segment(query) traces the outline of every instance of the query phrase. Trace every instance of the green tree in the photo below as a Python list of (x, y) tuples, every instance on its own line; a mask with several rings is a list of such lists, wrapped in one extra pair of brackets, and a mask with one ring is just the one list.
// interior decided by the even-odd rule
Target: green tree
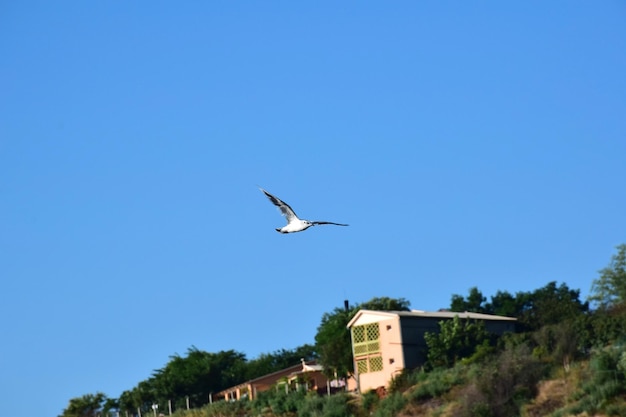
[(478, 347), (489, 344), (490, 336), (486, 329), (483, 321), (477, 321), (466, 319), (461, 320), (457, 315), (451, 320), (443, 320), (439, 322), (440, 331), (438, 333), (434, 332), (426, 332), (424, 336), (428, 349), (427, 358), (428, 362), (431, 367), (449, 367), (454, 365), (458, 360), (472, 356), (476, 351)]
[(356, 307), (357, 311), (361, 309), (373, 310), (380, 311), (408, 311), (410, 306), (410, 302), (403, 298), (375, 297), (370, 300), (361, 304)]
[(171, 356), (169, 361), (163, 368), (155, 370), (150, 378), (140, 382), (136, 387), (128, 391), (123, 392), (119, 399), (119, 408), (130, 413), (135, 413), (138, 408), (145, 412), (151, 411), (152, 404), (158, 404), (160, 408), (165, 409), (170, 399), (175, 409), (180, 409), (186, 406), (187, 396), (191, 407), (198, 407), (204, 405), (208, 402), (209, 393), (217, 392), (241, 382), (245, 381), (245, 373), (246, 359), (244, 354), (233, 350), (211, 353), (200, 350), (192, 346), (184, 357), (179, 355)]
[(476, 287), (471, 288), (466, 298), (460, 295), (453, 295), (450, 310), (460, 312), (469, 311), (474, 312), (507, 316), (517, 318), (520, 327), (526, 331), (535, 331), (546, 325), (557, 324), (564, 320), (575, 319), (582, 314), (588, 311), (588, 304), (580, 301), (580, 291), (571, 289), (564, 283), (558, 285), (553, 281), (543, 287), (530, 292), (518, 292), (514, 296), (507, 292), (499, 291), (491, 298), (491, 302), (485, 304), (486, 298)]
[(133, 414), (138, 407), (144, 412), (150, 410), (151, 405), (158, 401), (157, 398), (157, 391), (155, 378), (151, 378), (139, 382), (136, 388), (131, 391), (132, 395), (133, 402), (135, 406), (132, 410)]
[(571, 363), (577, 356), (581, 354), (582, 337), (579, 322), (567, 319), (558, 324), (546, 325), (532, 334), (532, 338), (536, 345), (533, 351), (533, 355), (539, 358), (552, 361), (553, 363), (561, 365), (568, 371)]
[(114, 398), (107, 398), (104, 403), (102, 407), (102, 415), (106, 416), (113, 410), (119, 410), (120, 406), (119, 404), (119, 400)]
[(336, 372), (340, 377), (344, 377), (353, 373), (353, 369), (350, 333), (346, 326), (351, 319), (358, 310), (354, 308), (347, 310), (343, 308), (336, 308), (330, 313), (324, 313), (315, 338), (317, 348), (320, 358), (320, 363), (323, 365), (328, 376), (332, 376)]
[(487, 314), (492, 314), (511, 317), (518, 317), (523, 310), (526, 302), (526, 297), (528, 293), (519, 293), (516, 297), (506, 291), (499, 291), (493, 296), (491, 296), (491, 302), (486, 304), (485, 309)]
[(477, 287), (473, 287), (469, 289), (469, 294), (467, 298), (457, 294), (453, 294), (451, 302), (450, 310), (454, 312), (466, 312), (487, 313), (485, 306), (482, 304), (486, 301), (486, 297), (483, 296), (482, 292), (479, 291)]
[(591, 293), (589, 300), (596, 303), (602, 308), (607, 309), (626, 302), (626, 244), (617, 245), (617, 252), (612, 258), (608, 266), (600, 271), (600, 277), (594, 280), (592, 284)]
[(483, 365), (480, 372), (475, 375), (458, 396), (460, 405), (454, 416), (465, 417), (485, 416), (494, 417), (507, 417), (520, 415), (520, 406), (536, 396), (538, 383), (546, 371), (546, 366), (532, 355), (527, 345), (509, 346), (489, 362)]
[(522, 311), (518, 313), (517, 318), (524, 329), (528, 331), (535, 331), (546, 325), (551, 325), (558, 324), (566, 320), (574, 320), (587, 311), (588, 311), (588, 304), (580, 301), (580, 290), (575, 290), (569, 289), (565, 282), (558, 286), (555, 282), (550, 282), (544, 287), (538, 289), (530, 293), (518, 293), (521, 302), (518, 303), (522, 306)]
[(139, 405), (135, 401), (132, 390), (127, 390), (122, 393), (118, 399), (119, 409), (128, 412), (134, 416), (134, 410), (136, 410)]
[(188, 350), (186, 357), (182, 357), (178, 355), (172, 356), (166, 366), (154, 372), (153, 377), (155, 392), (155, 400), (160, 406), (164, 406), (170, 399), (174, 401), (177, 408), (184, 407), (187, 396), (191, 406), (198, 407), (207, 403), (209, 393), (216, 392), (241, 382), (245, 379), (245, 364), (246, 360), (244, 354), (233, 350), (210, 353), (193, 347)]
[(245, 379), (248, 380), (284, 369), (299, 363), (301, 359), (308, 361), (318, 358), (315, 346), (306, 344), (291, 350), (283, 349), (270, 353), (261, 354), (256, 358), (247, 362), (245, 366)]
[(335, 308), (331, 313), (324, 313), (315, 337), (317, 354), (319, 354), (319, 361), (324, 367), (328, 376), (333, 376), (336, 371), (338, 376), (345, 377), (354, 373), (352, 356), (351, 339), (347, 325), (360, 309), (376, 310), (381, 311), (405, 311), (409, 310), (410, 302), (403, 298), (375, 297), (368, 301), (350, 308)]
[(59, 417), (96, 417), (102, 410), (104, 404), (107, 400), (106, 395), (98, 391), (96, 394), (86, 394), (80, 397), (70, 399), (68, 406)]
[(617, 245), (617, 253), (613, 255), (608, 266), (599, 271), (600, 276), (593, 281), (590, 295), (587, 299), (597, 307), (589, 316), (586, 324), (589, 335), (588, 340), (588, 345), (603, 346), (612, 342), (626, 339), (626, 244)]

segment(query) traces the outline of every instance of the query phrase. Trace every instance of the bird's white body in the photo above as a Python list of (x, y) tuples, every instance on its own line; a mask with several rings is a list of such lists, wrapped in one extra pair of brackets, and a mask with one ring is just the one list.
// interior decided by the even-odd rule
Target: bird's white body
[(287, 219), (287, 225), (281, 228), (275, 228), (276, 231), (284, 234), (289, 233), (301, 232), (313, 226), (327, 224), (341, 226), (349, 226), (346, 224), (342, 224), (323, 221), (311, 221), (300, 219), (289, 205), (284, 202), (263, 189), (259, 187), (262, 192), (266, 195), (271, 202), (279, 208), (282, 214)]
[(285, 226), (281, 228), (276, 228), (277, 231), (281, 233), (291, 233), (303, 231), (314, 225), (310, 222), (305, 220), (298, 219), (294, 219)]

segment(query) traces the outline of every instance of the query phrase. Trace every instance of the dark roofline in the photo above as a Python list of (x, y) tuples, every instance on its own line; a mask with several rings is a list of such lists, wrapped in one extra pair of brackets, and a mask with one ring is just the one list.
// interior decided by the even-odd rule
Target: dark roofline
[(468, 312), (454, 312), (448, 311), (428, 312), (419, 310), (403, 311), (384, 311), (360, 309), (345, 327), (351, 328), (357, 320), (364, 314), (368, 314), (391, 317), (424, 318), (452, 319), (456, 316), (466, 319), (473, 319), (489, 321), (517, 321), (517, 319), (512, 317), (494, 315), (488, 314)]

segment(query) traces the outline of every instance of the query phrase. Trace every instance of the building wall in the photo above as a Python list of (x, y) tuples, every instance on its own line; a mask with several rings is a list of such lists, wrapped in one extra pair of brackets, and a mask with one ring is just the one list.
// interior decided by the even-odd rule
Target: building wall
[[(424, 364), (427, 356), (427, 347), (424, 335), (427, 332), (435, 333), (439, 332), (439, 322), (450, 318), (429, 317), (394, 316), (377, 322), (371, 321), (352, 327), (353, 349), (356, 376), (358, 383), (359, 390), (363, 392), (383, 386), (387, 387), (390, 381), (404, 369), (415, 369)], [(367, 340), (363, 341), (359, 339), (361, 330), (357, 330), (355, 335), (355, 328), (377, 325), (379, 346), (378, 350), (368, 349), (363, 345), (374, 340)], [(484, 320), (487, 331), (497, 334), (515, 331), (515, 323), (511, 321)], [(382, 360), (381, 366), (371, 369), (372, 359), (378, 364)]]
[(500, 335), (507, 332), (515, 332), (515, 326), (516, 326), (515, 322), (509, 321), (491, 321), (487, 320), (485, 323), (486, 328), (489, 332)]
[[(420, 367), (426, 362), (427, 356), (427, 344), (424, 336), (426, 332), (435, 333), (439, 333), (439, 322), (443, 320), (452, 320), (447, 318), (427, 317), (400, 317), (401, 322), (403, 345), (403, 351), (405, 366), (408, 369), (414, 369)], [(515, 332), (515, 323), (511, 321), (487, 320), (483, 320), (486, 330), (491, 333), (500, 335), (506, 332)]]
[(424, 335), (427, 332), (438, 332), (440, 318), (420, 317), (421, 318), (409, 317), (400, 317), (402, 331), (404, 362), (407, 369), (414, 369), (424, 364), (426, 360), (427, 351), (427, 347)]
[[(298, 364), (270, 374), (260, 377), (254, 379), (227, 389), (218, 393), (213, 396), (216, 400), (226, 399), (227, 400), (239, 400), (245, 394), (247, 394), (247, 398), (252, 399), (257, 398), (258, 393), (265, 391), (275, 386), (278, 382), (302, 371), (302, 364)], [(316, 377), (315, 382), (319, 381)]]
[[(375, 352), (367, 352), (367, 353), (356, 351), (354, 353), (356, 375), (361, 391), (365, 390), (374, 389), (381, 386), (386, 386), (391, 379), (400, 372), (404, 367), (402, 347), (401, 331), (398, 318), (396, 317), (369, 324), (364, 326), (377, 326), (379, 338), (378, 337), (379, 349)], [(373, 361), (375, 366), (371, 366)]]

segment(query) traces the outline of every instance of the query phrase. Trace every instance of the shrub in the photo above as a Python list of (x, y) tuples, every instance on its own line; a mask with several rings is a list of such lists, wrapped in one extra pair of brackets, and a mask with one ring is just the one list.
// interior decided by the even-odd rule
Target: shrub
[(624, 402), (626, 390), (626, 376), (620, 369), (622, 356), (626, 353), (626, 346), (610, 346), (601, 350), (593, 352), (589, 362), (589, 368), (581, 387), (570, 398), (577, 402), (554, 414), (556, 416), (586, 413), (592, 415), (601, 412), (607, 415), (626, 416), (626, 406)]
[(537, 384), (546, 371), (546, 367), (530, 354), (530, 350), (527, 346), (522, 345), (515, 348), (507, 349), (499, 355), (493, 364), (484, 366), (475, 381), (465, 389), (462, 397), (459, 415), (466, 416), (510, 417), (519, 414), (520, 406), (536, 395), (537, 389)]
[(304, 401), (300, 403), (300, 406), (297, 412), (298, 417), (346, 417), (351, 416), (354, 414), (349, 401), (349, 396), (345, 394), (338, 394), (330, 396), (321, 396), (308, 394), (305, 398)]
[(322, 417), (324, 414), (324, 410), (325, 402), (326, 398), (318, 397), (317, 395), (313, 397), (308, 396), (301, 404), (298, 410), (298, 417)]
[(597, 347), (604, 346), (610, 343), (623, 339), (626, 334), (626, 302), (609, 308), (599, 309), (588, 315), (586, 323), (589, 335), (587, 341), (587, 345)]
[(410, 388), (416, 384), (428, 378), (429, 373), (422, 370), (414, 370), (404, 369), (401, 373), (393, 377), (389, 385), (389, 393), (398, 392), (403, 392)]
[(623, 374), (626, 379), (626, 350), (623, 352), (622, 352), (621, 356), (617, 365), (618, 370), (620, 370)]
[(583, 385), (583, 392), (588, 395), (583, 399), (587, 399), (587, 406), (585, 411), (594, 412), (601, 410), (616, 396), (626, 391), (625, 376), (618, 368), (622, 354), (626, 351), (622, 352), (624, 348), (610, 347), (597, 352), (593, 355), (590, 362), (591, 376), (591, 380)]
[(427, 373), (422, 373), (420, 380), (408, 394), (410, 401), (417, 402), (440, 396), (450, 391), (453, 387), (464, 383), (465, 378), (463, 377), (464, 371), (464, 366), (458, 365), (450, 369), (440, 369)]
[(385, 398), (380, 401), (379, 405), (374, 414), (374, 417), (393, 417), (397, 416), (402, 409), (406, 406), (407, 402), (406, 398), (402, 394), (398, 392), (393, 392), (392, 394)]
[(305, 395), (304, 391), (291, 392), (287, 393), (280, 389), (276, 391), (272, 390), (264, 392), (254, 402), (254, 407), (253, 409), (257, 411), (269, 408), (273, 414), (278, 415), (292, 413), (296, 413), (304, 399)]
[(303, 401), (304, 403), (305, 393), (302, 391), (295, 392), (291, 392), (282, 397), (276, 404), (281, 404), (275, 409), (279, 411), (280, 414), (295, 413), (301, 408)]
[(432, 368), (443, 367), (449, 367), (453, 365), (461, 359), (470, 357), (475, 354), (476, 347), (482, 345), (487, 346), (491, 344), (492, 337), (486, 330), (484, 322), (465, 319), (461, 320), (458, 315), (451, 320), (444, 320), (439, 322), (439, 332), (425, 332), (424, 337), (428, 347), (427, 360), (428, 366)]
[(355, 413), (354, 407), (350, 401), (350, 396), (346, 394), (337, 394), (329, 397), (322, 397), (325, 398), (324, 417), (346, 417), (354, 415)]
[[(239, 401), (220, 401), (196, 410), (201, 412), (197, 417), (232, 417), (245, 416), (249, 408), (249, 402), (245, 400)], [(194, 417), (194, 416), (186, 413), (185, 417)]]
[(368, 392), (362, 395), (361, 400), (361, 407), (365, 410), (369, 412), (371, 412), (378, 404), (380, 399), (376, 391), (374, 390), (369, 390)]

